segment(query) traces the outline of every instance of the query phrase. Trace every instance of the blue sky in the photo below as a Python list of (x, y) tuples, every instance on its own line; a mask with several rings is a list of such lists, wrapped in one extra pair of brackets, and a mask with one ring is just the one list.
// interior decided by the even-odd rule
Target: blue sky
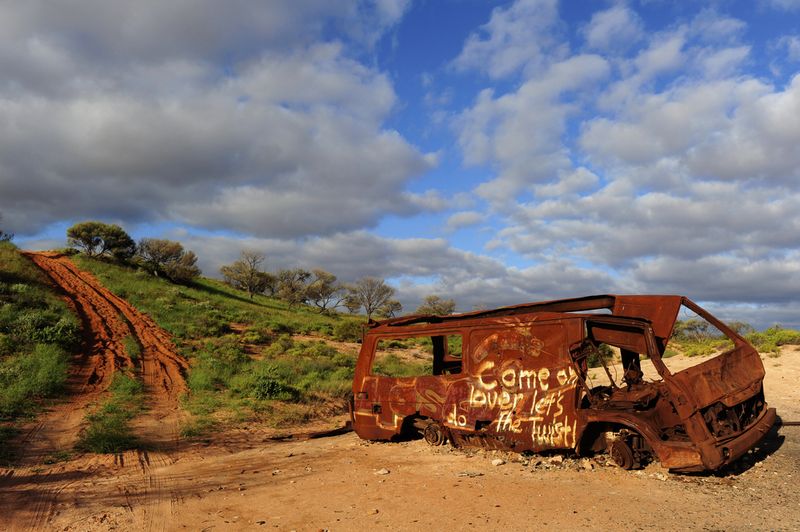
[(67, 6), (35, 0), (0, 5), (0, 228), (16, 233), (19, 244), (33, 248), (63, 246), (66, 226), (91, 218), (122, 224), (132, 235), (178, 239), (199, 255), (203, 271), (210, 276), (246, 248), (265, 252), (270, 267), (324, 267), (346, 281), (373, 274), (390, 279), (408, 311), (431, 293), (455, 299), (461, 309), (607, 292), (682, 293), (729, 319), (800, 327), (800, 0), (684, 2), (410, 0), (320, 0), (136, 2), (81, 0)]

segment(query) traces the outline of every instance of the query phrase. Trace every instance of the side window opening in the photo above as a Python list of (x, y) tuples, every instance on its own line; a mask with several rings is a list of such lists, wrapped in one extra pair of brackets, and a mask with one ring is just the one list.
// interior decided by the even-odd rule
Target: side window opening
[(613, 388), (619, 388), (626, 385), (634, 385), (645, 381), (660, 380), (660, 376), (650, 362), (643, 363), (647, 358), (647, 350), (644, 335), (638, 329), (604, 323), (597, 323), (587, 322), (586, 337), (584, 350), (587, 363), (587, 382), (592, 383), (608, 383)]
[(448, 374), (459, 374), (462, 370), (462, 335), (443, 335), (393, 338), (381, 338), (377, 342), (371, 370), (371, 374), (390, 377), (413, 377)]

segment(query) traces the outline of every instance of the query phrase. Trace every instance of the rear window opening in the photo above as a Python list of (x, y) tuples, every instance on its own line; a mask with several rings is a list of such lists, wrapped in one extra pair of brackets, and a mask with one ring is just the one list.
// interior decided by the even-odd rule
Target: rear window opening
[(460, 374), (462, 370), (462, 336), (457, 334), (449, 335), (421, 336), (408, 336), (393, 338), (382, 338), (378, 340), (376, 347), (371, 370), (371, 375), (391, 377), (415, 377), (450, 374)]

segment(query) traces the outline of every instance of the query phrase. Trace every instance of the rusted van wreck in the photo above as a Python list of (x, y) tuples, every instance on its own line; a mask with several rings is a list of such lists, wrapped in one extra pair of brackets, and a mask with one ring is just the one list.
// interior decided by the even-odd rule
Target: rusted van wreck
[[(654, 457), (672, 471), (688, 472), (717, 469), (733, 461), (755, 446), (775, 423), (776, 411), (766, 405), (762, 387), (764, 368), (757, 351), (745, 339), (696, 304), (682, 296), (604, 295), (533, 303), (450, 316), (416, 315), (370, 323), (364, 337), (353, 383), (353, 428), (362, 439), (387, 440), (418, 432), (431, 444), (473, 445), (517, 451), (573, 450), (579, 454), (608, 451), (617, 464), (629, 470)], [(688, 309), (718, 329), (729, 341), (730, 349), (695, 366), (672, 373), (662, 358), (682, 307)], [(624, 373), (616, 383), (609, 368), (605, 370), (611, 384), (594, 385), (588, 377), (588, 361), (604, 343), (619, 350)], [(410, 372), (400, 359), (396, 347), (403, 347), (407, 358), (410, 346), (418, 346), (417, 355), (430, 359)], [(649, 358), (660, 377), (650, 380), (643, 379), (641, 358)]]

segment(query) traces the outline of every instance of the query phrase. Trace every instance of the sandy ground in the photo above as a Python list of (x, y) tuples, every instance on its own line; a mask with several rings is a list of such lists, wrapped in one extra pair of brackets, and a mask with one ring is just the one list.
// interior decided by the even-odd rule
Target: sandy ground
[[(624, 471), (606, 464), (603, 456), (580, 460), (567, 455), (531, 456), (429, 447), (423, 442), (373, 443), (360, 440), (352, 433), (329, 438), (277, 441), (275, 431), (254, 425), (214, 435), (208, 443), (158, 445), (151, 450), (104, 456), (82, 455), (55, 464), (40, 447), (54, 444), (52, 427), (69, 432), (69, 424), (59, 424), (58, 416), (69, 418), (70, 408), (82, 415), (87, 399), (79, 394), (50, 411), (26, 436), (25, 444), (39, 452), (26, 452), (19, 466), (0, 470), (0, 530), (357, 530), (566, 529), (599, 529), (800, 530), (800, 427), (788, 426), (773, 430), (762, 445), (727, 471), (703, 475), (673, 475), (654, 463), (639, 471)], [(786, 421), (800, 421), (800, 349), (786, 347), (779, 357), (764, 356), (766, 398)], [(165, 379), (146, 377), (151, 399), (149, 427), (158, 427), (158, 416), (170, 411), (172, 393), (163, 389)], [(340, 417), (302, 428), (306, 431), (337, 427), (345, 420)], [(675, 357), (667, 362), (676, 369), (698, 360)], [(167, 418), (162, 432), (171, 435), (173, 423)]]

